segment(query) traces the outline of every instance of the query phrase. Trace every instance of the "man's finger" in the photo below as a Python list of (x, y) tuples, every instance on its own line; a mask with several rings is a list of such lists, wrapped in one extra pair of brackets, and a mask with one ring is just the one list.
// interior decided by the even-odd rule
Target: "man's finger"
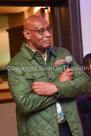
[(39, 88), (41, 87), (34, 85), (36, 86), (32, 86), (31, 90), (33, 91), (34, 90)]
[(35, 82), (31, 85), (39, 85), (45, 83), (41, 81), (42, 82)]
[(69, 72), (73, 72), (73, 69), (65, 69), (67, 70), (63, 71), (68, 73)]
[(71, 76), (73, 75), (73, 72), (69, 72), (68, 75)]

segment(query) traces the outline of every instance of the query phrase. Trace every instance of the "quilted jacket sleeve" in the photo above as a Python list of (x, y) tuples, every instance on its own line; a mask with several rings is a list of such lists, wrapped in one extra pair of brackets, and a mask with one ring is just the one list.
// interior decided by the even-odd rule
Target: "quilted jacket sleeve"
[[(10, 69), (10, 70), (8, 69), (8, 81), (11, 93), (14, 100), (17, 106), (20, 110), (23, 113), (27, 113), (39, 110), (44, 108), (50, 105), (51, 105), (56, 102), (56, 98), (53, 96), (44, 96), (36, 95), (36, 94), (31, 92), (29, 83), (28, 82), (24, 77), (23, 73), (22, 72), (22, 71), (15, 70), (15, 66), (14, 65), (14, 69)], [(8, 68), (10, 67), (11, 67), (9, 64)]]
[[(88, 91), (90, 86), (90, 80), (88, 76), (86, 75), (84, 71), (82, 71), (80, 66), (75, 62), (74, 58), (73, 57), (72, 66), (74, 73), (73, 80), (69, 81), (61, 82), (56, 79), (54, 83), (57, 87), (59, 91), (60, 92), (56, 94), (58, 95), (54, 95), (58, 98), (60, 97), (63, 98), (75, 97), (84, 93)], [(70, 56), (71, 55), (67, 50), (66, 52), (66, 56)]]

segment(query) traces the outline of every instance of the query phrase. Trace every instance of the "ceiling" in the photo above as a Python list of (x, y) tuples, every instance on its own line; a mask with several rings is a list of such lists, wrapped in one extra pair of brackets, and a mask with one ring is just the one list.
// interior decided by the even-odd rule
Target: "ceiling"
[(0, 6), (0, 11), (1, 15), (3, 13), (18, 13), (23, 12), (29, 9), (29, 7), (18, 7), (12, 6), (14, 7), (10, 6)]
[(0, 5), (5, 6), (3, 5), (12, 6), (53, 6), (51, 7), (55, 6), (53, 7), (58, 6), (62, 6), (62, 4), (66, 1), (68, 0), (0, 0)]

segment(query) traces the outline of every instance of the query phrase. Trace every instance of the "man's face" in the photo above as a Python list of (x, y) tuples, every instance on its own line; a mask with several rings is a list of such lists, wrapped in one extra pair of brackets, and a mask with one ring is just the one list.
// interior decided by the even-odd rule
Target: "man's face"
[(30, 30), (31, 38), (31, 44), (34, 49), (40, 50), (44, 50), (50, 46), (51, 46), (51, 32), (50, 27), (46, 21), (42, 20), (38, 21), (34, 21), (34, 22), (31, 29), (30, 28), (31, 32)]

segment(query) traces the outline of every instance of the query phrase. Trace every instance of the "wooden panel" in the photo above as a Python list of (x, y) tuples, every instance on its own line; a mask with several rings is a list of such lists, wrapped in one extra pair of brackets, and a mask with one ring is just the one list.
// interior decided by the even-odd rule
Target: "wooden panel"
[(71, 38), (72, 52), (72, 53), (74, 57), (78, 63), (78, 64), (82, 65), (83, 54), (82, 39), (81, 29), (80, 16), (80, 15), (79, 0), (68, 0), (69, 4), (69, 10), (70, 24)]
[(53, 7), (51, 11), (52, 12), (52, 16), (53, 34), (54, 46), (60, 46), (69, 50), (75, 59), (78, 64), (80, 65), (82, 64), (83, 52), (82, 42), (81, 33), (80, 18), (79, 13), (80, 15), (79, 7), (79, 3), (78, 1), (80, 0), (67, 0), (64, 4), (63, 6), (59, 7), (59, 6), (55, 8)]
[(10, 55), (12, 59), (19, 51), (22, 45), (25, 40), (23, 36), (23, 26), (19, 26), (19, 27), (12, 28), (7, 30), (9, 32), (9, 36), (10, 48)]
[(72, 54), (71, 38), (70, 27), (70, 21), (69, 14), (69, 10), (68, 6), (65, 6), (60, 8), (60, 12), (61, 26), (61, 44), (62, 42), (61, 47), (67, 48)]
[(9, 92), (8, 82), (6, 82), (8, 81), (4, 82), (1, 84), (0, 85), (0, 103), (12, 102), (13, 101), (10, 91)]
[(9, 90), (8, 83), (8, 81), (6, 81), (1, 84), (0, 85), (0, 92), (5, 90)]

